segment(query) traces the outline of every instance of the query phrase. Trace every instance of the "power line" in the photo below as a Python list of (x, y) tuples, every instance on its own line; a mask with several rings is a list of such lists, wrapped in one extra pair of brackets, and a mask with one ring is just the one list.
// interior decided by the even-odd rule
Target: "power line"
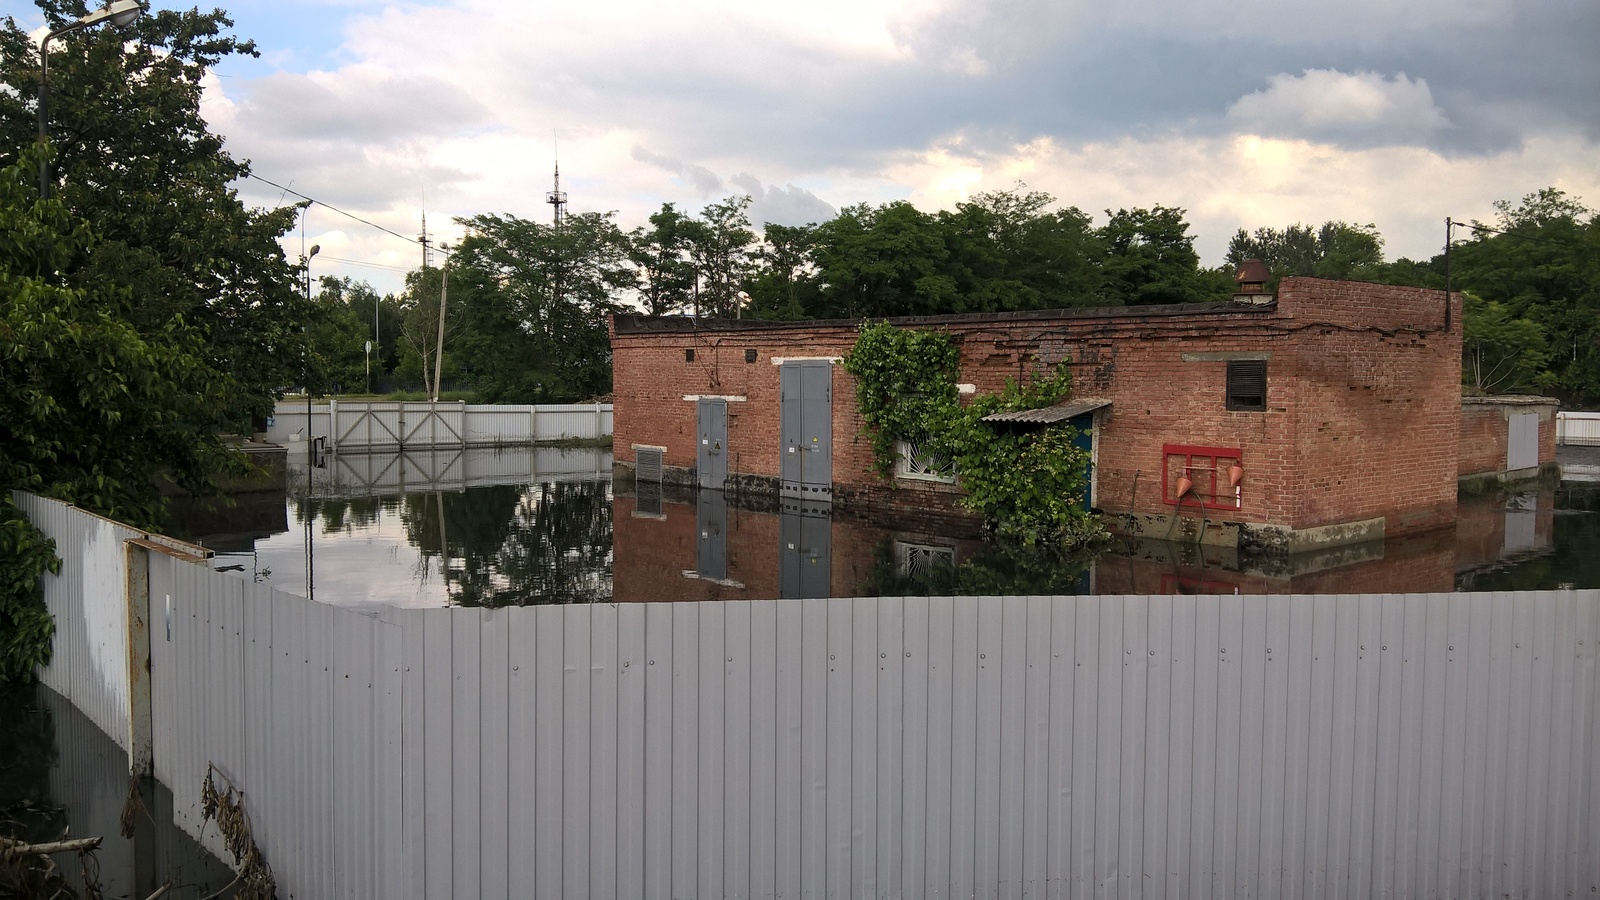
[(254, 179), (313, 204), (318, 205), (358, 222), (369, 226), (412, 244), (419, 244), (418, 239), (407, 236), (373, 222), (301, 193), (252, 173), (247, 173), (247, 177)]
[(1486, 232), (1532, 242), (1552, 244), (1571, 247), (1585, 247), (1584, 243), (1580, 241), (1537, 237), (1516, 232), (1498, 229), (1476, 222), (1469, 223), (1461, 222), (1455, 222), (1454, 226), (1468, 229), (1476, 233), (1481, 232)]

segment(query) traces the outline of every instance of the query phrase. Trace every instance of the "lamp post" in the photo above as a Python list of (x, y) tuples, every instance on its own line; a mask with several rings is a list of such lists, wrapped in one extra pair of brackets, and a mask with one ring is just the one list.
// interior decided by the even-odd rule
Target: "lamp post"
[[(106, 7), (88, 14), (71, 23), (48, 33), (40, 43), (41, 70), (38, 100), (38, 140), (41, 145), (48, 144), (48, 45), (50, 41), (63, 35), (110, 21), (113, 26), (122, 27), (132, 23), (143, 11), (143, 7), (135, 0), (116, 0)], [(47, 159), (41, 154), (39, 169), (40, 195), (42, 200), (49, 197), (49, 179)]]

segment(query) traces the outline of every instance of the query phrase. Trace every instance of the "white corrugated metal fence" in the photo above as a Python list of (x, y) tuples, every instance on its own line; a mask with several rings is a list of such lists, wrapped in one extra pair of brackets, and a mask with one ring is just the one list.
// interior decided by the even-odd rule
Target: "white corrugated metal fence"
[(258, 840), (287, 897), (789, 897), (1253, 896), (1558, 897), (1600, 893), (1600, 674), (1600, 592), (1283, 597), (898, 598), (384, 611), (372, 616), (273, 591), (164, 555), (150, 555), (153, 721), (157, 775), (172, 788), (178, 820), (214, 847), (217, 834), (199, 823), (199, 788), (210, 763), (243, 790)]

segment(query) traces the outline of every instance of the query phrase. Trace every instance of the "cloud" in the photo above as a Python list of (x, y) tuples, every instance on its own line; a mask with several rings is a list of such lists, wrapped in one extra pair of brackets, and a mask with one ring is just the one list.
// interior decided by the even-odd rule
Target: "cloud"
[(652, 152), (636, 143), (630, 152), (633, 159), (665, 170), (682, 177), (700, 193), (701, 197), (707, 197), (721, 192), (724, 188), (722, 179), (709, 169), (699, 165), (687, 164), (669, 156)]
[(1427, 83), (1400, 73), (1389, 79), (1372, 72), (1345, 73), (1315, 68), (1299, 75), (1279, 74), (1270, 77), (1268, 88), (1243, 96), (1228, 109), (1227, 120), (1251, 133), (1267, 136), (1331, 142), (1344, 146), (1365, 147), (1426, 144), (1434, 134), (1451, 124), (1435, 103)]
[(819, 223), (833, 218), (838, 210), (809, 191), (791, 184), (785, 186), (765, 185), (747, 173), (741, 173), (730, 178), (730, 182), (753, 199), (747, 215), (758, 228), (768, 224), (795, 226)]
[(1493, 214), (1489, 203), (1555, 184), (1592, 198), (1600, 124), (1600, 56), (1589, 46), (1600, 29), (1600, 5), (1590, 0), (1416, 0), (1354, 0), (1339, 6), (1256, 0), (1155, 0), (1127, 5), (1064, 0), (695, 0), (666, 5), (630, 0), (504, 6), (483, 0), (439, 0), (430, 3), (333, 5), (314, 27), (336, 37), (294, 49), (320, 69), (263, 76), (260, 59), (207, 86), (207, 114), (237, 156), (251, 158), (261, 173), (408, 234), (415, 232), (425, 189), (430, 223), (485, 211), (545, 219), (554, 136), (559, 136), (562, 182), (575, 211), (615, 209), (624, 228), (639, 224), (665, 201), (690, 211), (736, 191), (752, 195), (752, 219), (788, 223), (823, 219), (838, 205), (906, 199), (932, 209), (1021, 179), (1087, 211), (1158, 203), (1185, 206), (1211, 259), (1236, 227), (1338, 218), (1377, 223), (1398, 253), (1437, 244), (1435, 216)]

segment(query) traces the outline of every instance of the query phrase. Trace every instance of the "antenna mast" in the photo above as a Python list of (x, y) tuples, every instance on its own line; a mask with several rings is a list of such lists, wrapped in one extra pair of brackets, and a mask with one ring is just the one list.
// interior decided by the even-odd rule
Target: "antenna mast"
[(567, 194), (560, 189), (559, 172), (559, 159), (557, 154), (555, 165), (553, 190), (547, 192), (547, 201), (554, 209), (554, 227), (559, 228), (563, 223), (567, 201)]
[(422, 249), (423, 256), (422, 265), (424, 269), (428, 268), (431, 263), (431, 246), (432, 242), (428, 235), (425, 208), (422, 212), (422, 232), (418, 239)]

